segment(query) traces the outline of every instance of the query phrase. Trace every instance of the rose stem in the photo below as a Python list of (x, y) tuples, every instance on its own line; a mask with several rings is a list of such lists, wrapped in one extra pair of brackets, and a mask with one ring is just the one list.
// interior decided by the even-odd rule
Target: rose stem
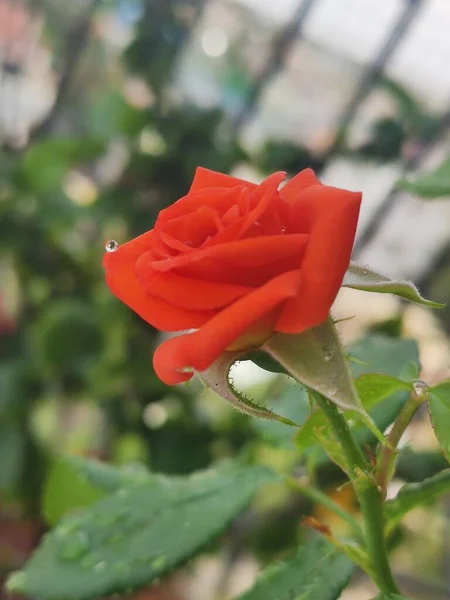
[(331, 428), (341, 445), (347, 465), (349, 474), (359, 502), (364, 522), (365, 537), (366, 545), (371, 567), (375, 581), (382, 592), (387, 593), (400, 593), (393, 578), (388, 559), (384, 536), (384, 524), (383, 499), (376, 482), (370, 471), (370, 467), (367, 462), (361, 449), (356, 442), (345, 419), (337, 406), (321, 395), (314, 392), (313, 397), (323, 411)]
[(422, 384), (414, 387), (409, 399), (402, 408), (391, 430), (387, 436), (388, 445), (384, 445), (380, 450), (379, 458), (377, 462), (376, 480), (384, 498), (386, 495), (387, 487), (393, 475), (397, 454), (396, 450), (401, 438), (409, 424), (413, 416), (422, 402), (427, 398), (427, 386), (421, 382), (416, 382)]

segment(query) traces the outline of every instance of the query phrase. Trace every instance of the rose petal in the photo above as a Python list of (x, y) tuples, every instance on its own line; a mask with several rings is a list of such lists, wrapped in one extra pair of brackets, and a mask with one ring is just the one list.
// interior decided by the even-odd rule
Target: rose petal
[(304, 222), (300, 215), (294, 215), (294, 208), (295, 204), (302, 192), (313, 185), (321, 185), (320, 181), (316, 177), (312, 169), (305, 169), (286, 183), (286, 185), (279, 190), (279, 199), (277, 203), (276, 209), (279, 215), (280, 221), (285, 232), (290, 233), (300, 233), (309, 231), (304, 226)]
[[(166, 250), (165, 254), (158, 252), (159, 256), (166, 258), (172, 256), (168, 253), (168, 249), (171, 252), (176, 251), (176, 253), (181, 252), (191, 252), (195, 249), (192, 246), (184, 243), (163, 231), (159, 231), (155, 237), (156, 239), (159, 238)], [(155, 242), (152, 246), (152, 251), (155, 253)], [(159, 250), (159, 245), (156, 249)]]
[(192, 377), (192, 373), (185, 370), (191, 368), (200, 371), (205, 369), (236, 340), (245, 333), (258, 321), (287, 299), (296, 295), (300, 281), (300, 274), (297, 270), (280, 275), (220, 312), (194, 333), (181, 335), (170, 339), (159, 346), (154, 354), (153, 361), (156, 373), (161, 380), (170, 385), (186, 381)]
[(164, 226), (160, 231), (161, 236), (164, 233), (179, 241), (184, 245), (196, 248), (200, 247), (207, 238), (217, 234), (220, 221), (216, 212), (208, 206), (199, 206), (197, 209), (187, 214), (169, 221)]
[[(256, 225), (259, 237), (266, 234), (281, 233), (281, 228), (275, 232), (269, 228), (261, 227), (267, 213), (272, 213), (271, 208), (274, 208), (278, 200), (278, 188), (280, 184), (286, 176), (286, 172), (276, 172), (267, 178), (248, 195), (248, 190), (242, 190), (238, 198), (234, 197), (240, 206), (243, 197), (248, 196), (245, 202), (248, 206), (248, 212), (239, 218), (239, 210), (235, 205), (229, 210), (234, 211), (234, 218), (229, 226), (205, 243), (204, 247), (212, 246), (226, 241), (235, 240), (244, 237), (253, 237), (252, 230)], [(237, 195), (238, 190), (233, 190)]]
[(235, 205), (232, 206), (237, 210), (237, 212), (235, 220), (228, 224), (227, 223), (227, 212), (222, 217), (222, 222), (223, 228), (215, 236), (208, 240), (203, 244), (203, 248), (238, 240), (241, 233), (243, 220), (249, 209), (251, 190), (243, 188), (240, 188), (240, 190), (236, 189)]
[[(206, 248), (191, 253), (152, 262), (152, 268), (156, 271), (164, 272), (196, 263), (200, 263), (204, 260), (213, 258), (232, 266), (251, 267), (279, 261), (296, 254), (300, 256), (308, 240), (308, 234), (291, 234), (275, 236), (265, 236), (243, 239)], [(217, 270), (221, 269), (217, 265)]]
[(292, 203), (296, 202), (303, 191), (312, 186), (322, 185), (312, 169), (308, 168), (303, 170), (287, 182), (285, 186), (280, 191), (280, 196), (285, 200)]
[(286, 178), (286, 173), (281, 171), (273, 174), (268, 177), (254, 190), (250, 199), (250, 206), (254, 206), (248, 213), (243, 222), (241, 233), (241, 236), (256, 223), (269, 210), (270, 206), (276, 204), (279, 196), (278, 189), (281, 183)]
[(103, 263), (106, 270), (106, 281), (111, 291), (115, 295), (150, 324), (158, 329), (168, 331), (177, 331), (185, 329), (197, 328), (211, 318), (215, 313), (211, 311), (189, 311), (178, 308), (160, 299), (146, 295), (136, 274), (135, 268), (138, 258), (147, 251), (151, 243), (153, 232), (150, 231), (120, 246), (117, 251), (105, 254)]
[(183, 197), (178, 200), (166, 208), (160, 211), (155, 224), (155, 230), (161, 230), (166, 224), (174, 219), (185, 217), (194, 212), (200, 207), (208, 206), (222, 214), (235, 204), (236, 195), (239, 195), (239, 189), (215, 188), (210, 188), (205, 190), (201, 190)]
[(310, 187), (303, 192), (294, 205), (294, 216), (303, 221), (306, 229), (311, 232), (301, 267), (302, 279), (298, 295), (287, 302), (276, 326), (277, 331), (285, 333), (298, 333), (319, 324), (325, 320), (340, 287), (349, 262), (355, 236), (362, 194), (322, 185)]
[(220, 283), (200, 280), (182, 276), (171, 272), (159, 273), (151, 269), (151, 257), (146, 253), (139, 258), (136, 265), (137, 276), (145, 292), (150, 296), (161, 298), (170, 304), (190, 311), (201, 310), (212, 310), (227, 306), (239, 298), (253, 291), (253, 288), (225, 283)]
[(231, 188), (244, 185), (251, 188), (256, 187), (256, 185), (241, 179), (228, 175), (216, 172), (202, 167), (198, 167), (195, 172), (192, 184), (189, 193), (190, 194), (206, 188)]

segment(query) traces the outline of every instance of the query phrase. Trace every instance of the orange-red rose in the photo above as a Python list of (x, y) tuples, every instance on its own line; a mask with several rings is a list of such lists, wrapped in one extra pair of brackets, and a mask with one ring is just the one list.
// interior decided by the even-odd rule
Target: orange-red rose
[(360, 208), (361, 194), (323, 185), (309, 169), (301, 172), (280, 189), (285, 173), (277, 172), (258, 185), (198, 167), (189, 194), (160, 212), (153, 229), (104, 255), (107, 282), (112, 292), (150, 324), (162, 331), (196, 330), (170, 339), (161, 344), (154, 354), (154, 366), (157, 374), (165, 383), (174, 384), (187, 380), (192, 376), (189, 367), (202, 372), (226, 349), (248, 349), (258, 347), (275, 331), (290, 334), (299, 333), (324, 321), (337, 294), (349, 263)]

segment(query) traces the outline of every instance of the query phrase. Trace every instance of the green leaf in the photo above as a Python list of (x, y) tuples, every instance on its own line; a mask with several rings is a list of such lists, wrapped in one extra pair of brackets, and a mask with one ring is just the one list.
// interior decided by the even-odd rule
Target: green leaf
[(378, 373), (362, 374), (355, 380), (355, 384), (363, 405), (368, 410), (374, 408), (378, 403), (397, 391), (401, 390), (410, 391), (412, 386), (406, 382), (389, 375)]
[(429, 394), (428, 405), (432, 424), (437, 439), (448, 461), (450, 461), (450, 380), (445, 380), (434, 386), (429, 389)]
[(152, 480), (152, 475), (143, 468), (136, 470), (119, 469), (97, 461), (90, 461), (75, 457), (66, 456), (57, 461), (52, 468), (44, 488), (42, 504), (42, 509), (44, 517), (49, 524), (54, 525), (64, 514), (79, 508), (90, 506), (108, 494), (128, 485)]
[(392, 522), (397, 522), (407, 513), (419, 505), (426, 504), (431, 502), (444, 493), (450, 490), (450, 469), (447, 469), (434, 476), (417, 483), (405, 484), (399, 491), (395, 499), (387, 502), (385, 506), (387, 518)]
[(252, 589), (240, 596), (238, 600), (337, 600), (340, 596), (341, 592), (347, 584), (353, 571), (354, 567), (350, 560), (340, 552), (335, 550), (324, 538), (316, 537), (308, 543), (300, 547), (294, 555), (282, 562), (270, 566), (261, 575)]
[(447, 468), (448, 463), (442, 452), (435, 450), (415, 451), (410, 447), (406, 446), (400, 453), (397, 460), (396, 473), (399, 478), (407, 482), (420, 482), (424, 479), (430, 477)]
[(289, 374), (306, 387), (319, 393), (343, 409), (352, 409), (358, 411), (361, 415), (366, 415), (358, 397), (339, 336), (331, 319), (330, 318), (322, 324), (297, 335), (291, 335), (278, 333), (273, 336), (264, 344), (263, 349), (283, 366)]
[(419, 292), (412, 282), (397, 280), (392, 280), (388, 277), (377, 272), (367, 267), (352, 262), (347, 270), (343, 282), (341, 286), (364, 291), (393, 294), (406, 300), (426, 306), (434, 308), (441, 308), (446, 305), (427, 300), (421, 296)]
[(46, 536), (23, 570), (12, 575), (7, 584), (10, 591), (46, 600), (83, 600), (140, 587), (148, 584), (190, 557), (214, 537), (221, 533), (230, 521), (247, 505), (256, 489), (264, 483), (274, 479), (275, 475), (263, 467), (227, 465), (218, 469), (194, 474), (187, 477), (160, 477), (149, 483), (136, 484), (112, 493), (90, 507), (63, 518), (59, 525)]
[(315, 442), (318, 442), (330, 460), (339, 467), (350, 477), (348, 470), (346, 458), (341, 445), (336, 439), (330, 431), (327, 425), (325, 428), (315, 430)]
[[(419, 359), (417, 345), (414, 340), (407, 340), (376, 335), (370, 335), (351, 345), (348, 349), (351, 369), (356, 378), (355, 383), (361, 398), (364, 408), (370, 412), (371, 416), (379, 429), (383, 430), (393, 422), (408, 396), (406, 391), (408, 384), (401, 382), (397, 379), (403, 372), (405, 364), (418, 364)], [(296, 446), (302, 451), (316, 444), (317, 440), (314, 431), (321, 427), (327, 427), (326, 421), (321, 411), (313, 413), (297, 433), (295, 439)], [(359, 427), (356, 431), (356, 437), (360, 443), (369, 443), (373, 437), (367, 429)], [(376, 385), (378, 397), (366, 398), (365, 394), (378, 377), (380, 378)], [(381, 371), (384, 375), (378, 375), (372, 371)], [(395, 391), (393, 387), (398, 386), (399, 390)], [(404, 384), (405, 392), (401, 389)]]
[(421, 175), (413, 180), (403, 179), (397, 182), (397, 187), (404, 189), (423, 198), (430, 199), (450, 196), (450, 158), (447, 158), (433, 171)]
[(400, 379), (408, 382), (412, 382), (419, 378), (419, 368), (417, 364), (413, 362), (408, 362), (401, 371), (399, 375)]
[(234, 387), (229, 375), (230, 370), (233, 364), (239, 360), (242, 355), (242, 352), (225, 352), (207, 369), (198, 374), (207, 387), (213, 391), (237, 410), (248, 415), (272, 421), (277, 421), (286, 425), (297, 426), (295, 422), (272, 411), (266, 407), (262, 406), (251, 400)]
[[(355, 381), (356, 388), (361, 401), (364, 408), (369, 412), (379, 403), (399, 390), (410, 390), (410, 385), (403, 381), (388, 375), (373, 373), (360, 375)], [(296, 446), (302, 451), (317, 442), (317, 431), (327, 426), (327, 424), (324, 413), (318, 410), (311, 415), (299, 430), (295, 438)], [(352, 414), (347, 411), (345, 413), (348, 419), (352, 419)]]
[(415, 340), (394, 338), (381, 335), (370, 335), (363, 338), (359, 341), (353, 344), (348, 348), (352, 371), (355, 377), (368, 373), (382, 373), (400, 378), (402, 371), (406, 364), (412, 362), (418, 365), (419, 361), (418, 347)]
[[(298, 424), (304, 423), (310, 413), (310, 404), (306, 390), (298, 385), (291, 385), (278, 397), (274, 398), (272, 403), (269, 398), (270, 405), (276, 407), (277, 411), (287, 418)], [(284, 423), (271, 421), (267, 420), (255, 419), (252, 424), (253, 429), (257, 431), (261, 438), (266, 442), (279, 446), (284, 446), (294, 448), (293, 443), (293, 438), (294, 432), (292, 427), (287, 427)]]

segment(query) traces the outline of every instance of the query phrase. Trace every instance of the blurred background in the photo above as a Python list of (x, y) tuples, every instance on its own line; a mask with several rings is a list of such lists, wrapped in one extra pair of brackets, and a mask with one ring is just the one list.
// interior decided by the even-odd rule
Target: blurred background
[[(46, 531), (39, 509), (43, 487), (56, 456), (66, 453), (126, 464), (144, 463), (153, 471), (184, 474), (245, 452), (259, 462), (290, 467), (297, 463), (290, 431), (271, 429), (237, 413), (197, 384), (169, 388), (157, 380), (151, 368), (151, 355), (159, 335), (115, 299), (105, 287), (101, 263), (106, 239), (124, 241), (151, 228), (158, 211), (186, 193), (197, 165), (258, 181), (274, 170), (286, 170), (290, 176), (311, 165), (325, 183), (365, 192), (354, 258), (394, 277), (413, 280), (425, 296), (450, 305), (450, 165), (444, 163), (450, 152), (450, 5), (446, 0), (80, 0), (0, 0), (0, 576), (20, 566)], [(301, 517), (311, 514), (329, 523), (332, 518), (302, 497), (277, 488), (239, 520), (220, 545), (211, 549), (156, 590), (140, 592), (141, 600), (208, 600), (229, 597), (249, 587), (262, 564), (291, 550), (302, 536)], [(334, 315), (353, 318), (340, 326), (346, 344), (375, 334), (378, 369), (389, 369), (387, 349), (405, 337), (417, 340), (424, 379), (431, 383), (450, 374), (450, 308), (432, 312), (386, 296), (343, 290), (336, 303)], [(393, 561), (394, 569), (411, 597), (432, 600), (450, 597), (450, 501), (447, 497), (438, 507), (413, 512), (406, 520)], [(425, 416), (420, 414), (409, 429), (394, 484), (420, 479), (446, 467)], [(285, 384), (246, 361), (232, 372), (237, 382), (257, 397), (268, 390), (276, 397)], [(318, 483), (339, 502), (351, 507), (354, 501), (331, 464), (323, 460)], [(397, 181), (434, 168), (444, 162), (437, 184), (411, 190), (399, 189)], [(358, 574), (344, 599), (365, 600), (375, 593)]]

